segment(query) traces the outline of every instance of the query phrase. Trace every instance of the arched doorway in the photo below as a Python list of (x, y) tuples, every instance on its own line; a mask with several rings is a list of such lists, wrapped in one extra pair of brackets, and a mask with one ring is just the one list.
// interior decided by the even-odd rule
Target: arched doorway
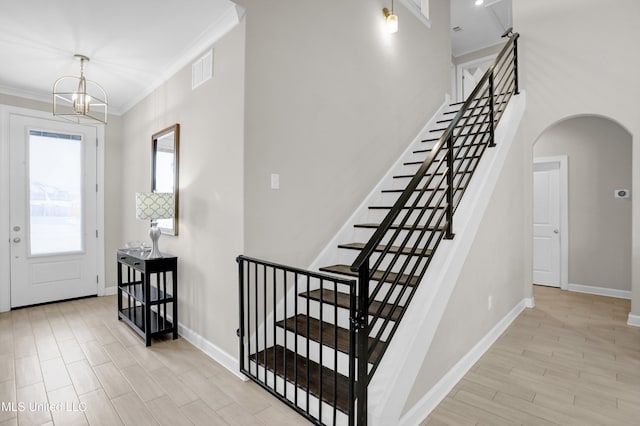
[[(534, 257), (533, 261), (534, 284), (555, 285), (569, 290), (631, 299), (631, 238), (632, 206), (630, 197), (632, 180), (632, 135), (617, 122), (602, 116), (588, 115), (569, 118), (558, 122), (546, 129), (537, 140), (533, 149), (534, 163)], [(545, 281), (544, 274), (536, 273), (536, 269), (553, 268), (555, 260), (560, 267), (560, 285), (546, 276), (549, 282), (535, 282)], [(563, 174), (561, 167), (558, 171), (559, 179), (554, 178), (555, 168), (553, 161), (565, 158), (566, 188), (564, 196), (561, 183)], [(563, 227), (562, 221), (553, 223), (556, 205), (560, 210), (559, 215), (567, 217)], [(547, 234), (536, 233), (546, 219), (550, 224)], [(564, 244), (566, 256), (562, 259), (562, 246)]]

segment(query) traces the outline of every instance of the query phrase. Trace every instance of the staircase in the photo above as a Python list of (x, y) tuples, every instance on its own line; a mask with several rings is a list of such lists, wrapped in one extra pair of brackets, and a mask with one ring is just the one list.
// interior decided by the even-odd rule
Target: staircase
[(367, 386), (378, 366), (417, 288), (422, 282), (432, 258), (442, 240), (454, 238), (454, 214), (485, 151), (495, 146), (495, 130), (512, 95), (517, 94), (517, 33), (511, 35), (510, 40), (466, 102), (449, 105), (412, 146), (397, 170), (384, 184), (379, 194), (371, 197), (362, 221), (353, 223), (352, 240), (341, 241), (336, 248), (335, 263), (320, 267), (320, 272), (313, 272), (242, 256), (238, 258), (240, 282), (240, 349), (241, 371), (315, 424), (367, 424)]

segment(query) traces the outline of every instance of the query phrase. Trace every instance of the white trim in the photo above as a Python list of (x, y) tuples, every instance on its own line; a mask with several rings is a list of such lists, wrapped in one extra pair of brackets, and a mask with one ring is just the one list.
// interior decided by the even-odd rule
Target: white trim
[(369, 414), (370, 424), (374, 426), (380, 425), (397, 424), (403, 413), (403, 409), (414, 385), (425, 356), (429, 349), (456, 284), (485, 212), (524, 113), (526, 102), (526, 95), (524, 91), (512, 98), (496, 131), (496, 147), (485, 152), (465, 193), (456, 212), (454, 227), (455, 239), (441, 242), (429, 266), (432, 273), (427, 274), (417, 289), (414, 300), (421, 300), (420, 304), (412, 303), (406, 308), (403, 319), (399, 324), (395, 334), (369, 386)]
[(201, 37), (197, 40), (177, 58), (171, 62), (171, 66), (166, 71), (162, 72), (161, 76), (137, 96), (133, 98), (118, 109), (117, 113), (123, 115), (158, 88), (166, 82), (179, 71), (188, 65), (195, 59), (199, 57), (225, 35), (239, 24), (245, 13), (245, 9), (232, 3), (220, 18), (211, 24), (203, 33)]
[(8, 107), (4, 105), (0, 105), (0, 128), (2, 131), (0, 134), (0, 206), (4, 206), (0, 211), (0, 247), (0, 312), (10, 311), (10, 250), (8, 242), (10, 238), (10, 215), (9, 202), (10, 184), (9, 136), (9, 116)]
[(632, 296), (631, 291), (615, 289), (593, 286), (577, 284), (569, 283), (566, 289), (569, 291), (588, 294), (617, 298), (631, 300)]
[(100, 295), (101, 296), (112, 296), (117, 294), (117, 286), (108, 286), (110, 287), (105, 287)]
[[(54, 121), (67, 124), (68, 121), (54, 117), (48, 111), (35, 110), (7, 105), (0, 105), (0, 120), (1, 128), (5, 130), (0, 134), (0, 189), (0, 206), (6, 206), (0, 209), (0, 241), (9, 241), (10, 217), (10, 204), (9, 199), (10, 187), (9, 170), (10, 166), (9, 149), (9, 118), (12, 114)], [(96, 151), (96, 177), (98, 185), (96, 223), (98, 234), (96, 256), (96, 272), (98, 276), (97, 295), (103, 293), (105, 286), (104, 227), (104, 157), (105, 136), (104, 125), (95, 124), (98, 147)], [(10, 253), (8, 244), (0, 244), (0, 312), (9, 311), (11, 306), (11, 300)]]
[[(420, 7), (416, 3), (411, 0), (399, 0), (404, 5), (406, 9), (410, 12), (422, 23), (428, 28), (431, 28), (431, 22), (429, 18), (425, 15)], [(428, 6), (427, 8), (427, 15), (428, 13)]]
[(473, 66), (482, 64), (490, 61), (492, 62), (498, 57), (498, 53), (493, 54), (489, 55), (483, 57), (455, 65), (456, 100), (460, 103), (466, 99), (462, 99), (463, 94), (463, 76), (462, 69)]
[(248, 381), (247, 377), (240, 372), (238, 359), (229, 354), (197, 333), (193, 330), (179, 323), (178, 327), (180, 336), (182, 337), (211, 358), (243, 381)]
[(535, 301), (534, 297), (529, 297), (531, 298), (525, 298), (524, 300), (526, 309), (527, 308), (531, 308), (531, 309), (535, 307)]
[(407, 426), (420, 424), (445, 397), (501, 335), (525, 308), (532, 303), (532, 299), (523, 299), (504, 317), (465, 355), (447, 372), (429, 392), (420, 399), (400, 420), (399, 425), (403, 426)]
[(557, 155), (559, 156), (540, 157), (536, 157), (532, 160), (534, 164), (541, 164), (550, 163), (559, 165), (560, 214), (560, 288), (564, 290), (568, 290), (568, 269), (569, 247), (569, 242), (568, 193), (568, 155)]
[(640, 327), (640, 315), (634, 315), (630, 313), (628, 317), (628, 320), (627, 325), (635, 327)]

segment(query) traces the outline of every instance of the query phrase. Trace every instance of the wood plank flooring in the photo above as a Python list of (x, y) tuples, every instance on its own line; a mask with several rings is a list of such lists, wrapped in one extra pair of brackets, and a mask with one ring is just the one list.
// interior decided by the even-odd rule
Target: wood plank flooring
[(534, 286), (536, 308), (525, 310), (491, 348), (464, 377), (421, 425), (640, 425), (640, 329), (625, 325), (631, 302), (626, 300), (561, 291), (553, 288)]
[[(243, 382), (184, 340), (155, 340), (150, 348), (145, 348), (143, 341), (124, 324), (116, 320), (116, 297), (104, 297), (59, 303), (0, 314), (0, 403), (0, 426), (18, 425), (158, 425), (305, 425), (310, 423), (250, 382)], [(535, 286), (536, 309), (526, 309), (505, 333), (421, 425), (512, 425), (573, 424), (640, 425), (640, 329), (626, 326), (629, 301), (567, 292)], [(20, 410), (19, 402), (25, 404), (25, 410)], [(16, 403), (15, 409), (6, 403)]]
[(127, 326), (117, 320), (116, 297), (92, 298), (28, 308), (0, 314), (0, 426), (19, 425), (195, 425), (309, 425), (307, 421), (251, 382), (243, 382), (183, 339), (154, 340), (151, 348), (145, 348), (144, 341)]

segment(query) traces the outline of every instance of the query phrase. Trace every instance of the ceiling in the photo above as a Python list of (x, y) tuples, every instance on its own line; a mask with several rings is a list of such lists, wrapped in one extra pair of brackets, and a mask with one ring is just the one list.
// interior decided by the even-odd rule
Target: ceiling
[(80, 63), (72, 55), (81, 54), (90, 57), (90, 62), (84, 66), (86, 78), (101, 83), (109, 97), (109, 113), (124, 113), (177, 71), (192, 61), (239, 21), (242, 12), (229, 0), (62, 0), (50, 1), (22, 0), (0, 0), (0, 92), (50, 102), (53, 82), (63, 75), (78, 76)]
[[(85, 67), (85, 75), (103, 86), (109, 97), (109, 112), (115, 114), (124, 113), (179, 70), (194, 60), (218, 39), (239, 22), (244, 12), (229, 0), (59, 0), (53, 1), (19, 0), (0, 0), (0, 58), (0, 93), (50, 102), (52, 86), (56, 79), (64, 75), (78, 76), (80, 63), (74, 58), (74, 53), (89, 56), (90, 61)], [(452, 34), (452, 54), (456, 56), (501, 42), (500, 36), (511, 23), (511, 0), (485, 0), (485, 6), (474, 6), (474, 0), (451, 0), (451, 27), (459, 26), (461, 30)]]
[[(452, 55), (455, 57), (487, 47), (505, 42), (501, 37), (505, 30), (512, 26), (512, 0), (484, 0), (484, 5), (475, 6), (475, 0), (451, 0)], [(461, 29), (458, 31), (452, 29), (457, 27)]]

